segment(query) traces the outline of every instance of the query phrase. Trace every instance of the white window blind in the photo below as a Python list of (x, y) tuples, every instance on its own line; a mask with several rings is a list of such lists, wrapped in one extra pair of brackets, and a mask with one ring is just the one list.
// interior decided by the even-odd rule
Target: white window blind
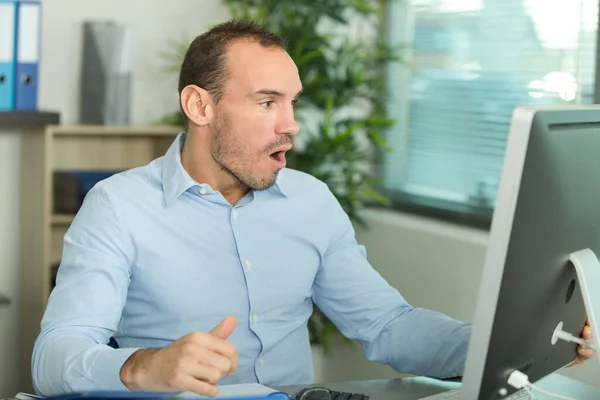
[(592, 103), (594, 95), (596, 49), (598, 18), (598, 0), (392, 0), (388, 20), (390, 41), (409, 49), (402, 64), (391, 66), (388, 72), (390, 94), (389, 115), (398, 121), (389, 133), (388, 139), (394, 151), (386, 154), (382, 171), (385, 187), (416, 199), (436, 199), (448, 204), (494, 208), (510, 121), (514, 108), (520, 104), (579, 103)]

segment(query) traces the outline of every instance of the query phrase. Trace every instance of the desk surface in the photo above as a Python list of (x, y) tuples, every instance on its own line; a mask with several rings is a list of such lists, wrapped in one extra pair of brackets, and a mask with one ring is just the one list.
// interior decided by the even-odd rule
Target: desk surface
[(332, 390), (364, 394), (370, 396), (370, 400), (407, 400), (418, 399), (460, 387), (460, 383), (439, 381), (433, 379), (418, 377), (412, 378), (405, 378), (357, 381), (318, 384), (310, 385), (298, 385), (275, 387), (275, 389), (283, 391), (293, 395), (305, 387), (326, 387)]
[[(460, 383), (442, 381), (421, 377), (372, 380), (305, 385), (278, 386), (273, 388), (293, 395), (303, 388), (308, 387), (326, 387), (332, 390), (359, 393), (370, 396), (371, 400), (416, 400), (452, 389), (460, 388)], [(571, 397), (578, 400), (600, 400), (600, 388), (576, 381), (558, 374), (554, 374), (540, 381), (537, 385), (542, 388), (553, 393)], [(12, 398), (4, 399), (0, 400), (17, 400)]]
[[(460, 383), (442, 381), (421, 377), (403, 378), (346, 382), (306, 385), (281, 386), (274, 389), (294, 394), (304, 387), (326, 387), (333, 390), (365, 394), (369, 396), (371, 400), (415, 400), (452, 389), (460, 388)], [(558, 394), (571, 397), (578, 400), (600, 400), (600, 388), (595, 387), (563, 376), (559, 374), (553, 374), (539, 381), (536, 385), (545, 390)]]

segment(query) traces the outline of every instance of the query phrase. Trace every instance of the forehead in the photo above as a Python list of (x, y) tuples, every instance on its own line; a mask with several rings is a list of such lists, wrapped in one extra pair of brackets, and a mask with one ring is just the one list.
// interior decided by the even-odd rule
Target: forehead
[(301, 84), (297, 67), (287, 52), (280, 48), (270, 47), (263, 47), (259, 43), (247, 41), (238, 41), (230, 45), (227, 54), (227, 59), (230, 75), (229, 82), (231, 87), (240, 89), (246, 92), (252, 92), (263, 89), (277, 90), (294, 97), (301, 88)]

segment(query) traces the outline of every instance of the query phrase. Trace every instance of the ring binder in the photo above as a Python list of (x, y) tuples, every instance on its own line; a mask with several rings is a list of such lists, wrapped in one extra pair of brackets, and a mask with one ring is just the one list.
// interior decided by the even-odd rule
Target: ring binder
[(15, 0), (0, 0), (0, 111), (10, 111), (14, 110), (15, 92), (15, 53), (16, 31), (16, 4)]
[(16, 70), (15, 109), (21, 111), (32, 111), (37, 110), (38, 84), (38, 68), (40, 48), (41, 12), (41, 5), (39, 1), (27, 1), (17, 1), (17, 19), (16, 62)]

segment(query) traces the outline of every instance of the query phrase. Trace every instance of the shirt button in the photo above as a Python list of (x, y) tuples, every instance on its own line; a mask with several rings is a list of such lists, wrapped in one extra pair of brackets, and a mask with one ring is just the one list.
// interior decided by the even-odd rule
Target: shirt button
[(252, 266), (252, 263), (248, 260), (245, 261), (245, 266), (246, 266), (248, 270), (250, 270)]
[(232, 212), (232, 216), (235, 220), (236, 219), (238, 215), (238, 211), (234, 210)]
[(264, 358), (262, 357), (260, 357), (259, 361), (260, 365), (264, 365)]
[(255, 313), (252, 318), (254, 324), (256, 324), (257, 323), (259, 318), (258, 316), (259, 315)]
[(207, 192), (206, 188), (201, 188), (199, 192), (203, 195), (207, 193)]

